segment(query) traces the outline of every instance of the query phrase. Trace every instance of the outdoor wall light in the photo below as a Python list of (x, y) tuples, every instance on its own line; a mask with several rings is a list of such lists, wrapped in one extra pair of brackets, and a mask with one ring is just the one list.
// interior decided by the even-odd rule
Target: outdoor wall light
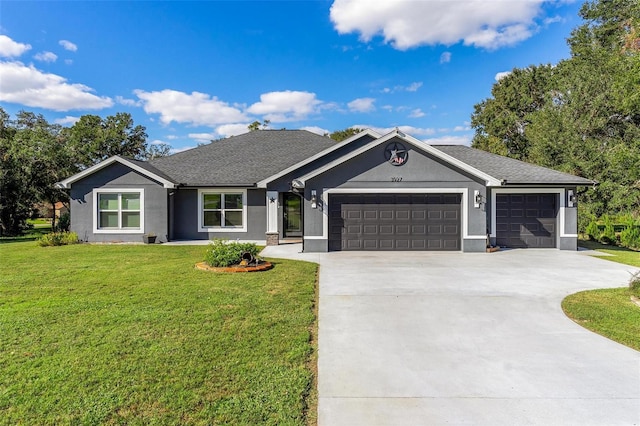
[(577, 196), (574, 191), (575, 190), (568, 190), (567, 193), (567, 207), (571, 207), (569, 208), (575, 207), (575, 206), (577, 203)]
[(311, 201), (310, 199), (311, 204), (311, 208), (317, 208), (317, 194), (316, 190), (311, 190)]
[(476, 208), (480, 208), (481, 204), (482, 202), (483, 204), (483, 197), (480, 192), (479, 190), (475, 190), (474, 193), (474, 207)]

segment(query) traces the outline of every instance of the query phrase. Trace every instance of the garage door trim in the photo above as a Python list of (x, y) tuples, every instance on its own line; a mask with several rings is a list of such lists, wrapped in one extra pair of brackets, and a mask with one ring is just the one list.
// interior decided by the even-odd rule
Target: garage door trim
[(328, 239), (329, 235), (329, 212), (328, 205), (329, 195), (338, 194), (361, 194), (365, 193), (386, 194), (408, 194), (412, 193), (419, 194), (461, 194), (461, 241), (473, 239), (486, 239), (486, 235), (468, 235), (469, 192), (469, 188), (325, 188), (322, 193), (323, 215), (323, 235), (311, 237), (305, 236), (306, 239)]
[(497, 238), (496, 225), (497, 220), (496, 215), (496, 195), (509, 194), (558, 194), (558, 222), (557, 241), (556, 245), (560, 245), (559, 238), (562, 237), (568, 237), (577, 238), (578, 234), (567, 234), (565, 231), (565, 219), (566, 197), (566, 188), (497, 188), (492, 190), (491, 205), (491, 238)]

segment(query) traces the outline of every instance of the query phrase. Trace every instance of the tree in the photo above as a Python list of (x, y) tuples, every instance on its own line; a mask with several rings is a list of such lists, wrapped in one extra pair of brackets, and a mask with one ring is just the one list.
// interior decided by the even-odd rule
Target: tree
[(487, 99), (474, 106), (474, 111), (471, 122), (476, 131), (473, 143), (475, 147), (526, 161), (528, 155), (529, 143), (525, 135), (526, 128), (531, 122), (529, 115), (542, 107), (545, 103), (550, 91), (554, 70), (551, 65), (529, 66), (524, 69), (515, 69), (508, 75), (499, 80), (492, 88), (492, 94), (493, 98)]
[(171, 148), (170, 145), (163, 143), (151, 143), (147, 148), (143, 156), (145, 160), (149, 161), (158, 158), (169, 156)]
[(115, 155), (125, 156), (144, 160), (147, 151), (146, 140), (147, 136), (145, 127), (140, 125), (135, 126), (129, 113), (118, 113), (114, 116), (108, 116), (104, 119), (94, 115), (84, 115), (72, 127), (65, 129), (64, 137), (67, 141), (80, 168), (88, 167)]
[(140, 159), (167, 154), (169, 146), (158, 146), (147, 151), (145, 127), (134, 125), (130, 115), (121, 113), (103, 119), (97, 116), (90, 115), (84, 116), (71, 128), (64, 128), (55, 124), (49, 124), (43, 116), (21, 110), (14, 121), (0, 106), (0, 235), (18, 235), (27, 228), (27, 219), (31, 216), (34, 204), (39, 201), (51, 203), (55, 215), (55, 203), (68, 201), (68, 194), (55, 187), (55, 183), (64, 179), (79, 171), (113, 155), (123, 155)]
[(247, 126), (248, 130), (251, 132), (259, 130), (267, 130), (270, 124), (270, 120), (263, 120), (262, 124), (258, 121), (256, 120)]
[(338, 130), (331, 133), (329, 136), (332, 139), (339, 142), (349, 138), (350, 137), (359, 133), (363, 130), (362, 129), (351, 127), (352, 128), (347, 128), (342, 130)]
[(43, 116), (23, 111), (18, 113), (15, 121), (11, 121), (5, 111), (0, 109), (2, 128), (0, 139), (0, 150), (2, 157), (2, 164), (0, 174), (0, 229), (3, 235), (17, 235), (27, 228), (26, 221), (31, 215), (35, 202), (40, 201), (50, 203), (55, 210), (55, 202), (68, 200), (66, 194), (53, 186), (55, 183), (67, 176), (72, 169), (71, 158), (61, 137), (61, 126), (49, 124)]
[(640, 211), (640, 4), (635, 0), (600, 0), (586, 2), (579, 12), (585, 22), (573, 31), (568, 41), (573, 56), (553, 66), (530, 67), (523, 70), (517, 69), (494, 85), (491, 98), (484, 100), (475, 106), (472, 124), (476, 132), (473, 142), (474, 147), (528, 161), (599, 181), (601, 185), (580, 195), (582, 215), (593, 216), (624, 211)]

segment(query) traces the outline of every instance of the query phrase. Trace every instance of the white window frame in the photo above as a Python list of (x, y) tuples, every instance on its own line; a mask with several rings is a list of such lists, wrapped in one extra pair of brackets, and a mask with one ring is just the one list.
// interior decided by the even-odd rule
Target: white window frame
[[(222, 188), (218, 189), (209, 188), (205, 189), (198, 189), (198, 232), (247, 232), (247, 190), (238, 188)], [(206, 194), (242, 194), (242, 219), (243, 227), (214, 226), (206, 227), (203, 224), (204, 217), (203, 212), (204, 212), (203, 197)], [(222, 223), (224, 223), (224, 208), (222, 208)]]
[[(144, 234), (144, 218), (145, 214), (144, 205), (144, 188), (95, 188), (92, 193), (93, 203), (93, 232), (97, 234)], [(99, 228), (99, 194), (113, 194), (115, 193), (119, 195), (118, 212), (118, 216), (119, 228)], [(131, 228), (121, 228), (122, 213), (121, 194), (140, 193), (140, 227), (135, 229)]]

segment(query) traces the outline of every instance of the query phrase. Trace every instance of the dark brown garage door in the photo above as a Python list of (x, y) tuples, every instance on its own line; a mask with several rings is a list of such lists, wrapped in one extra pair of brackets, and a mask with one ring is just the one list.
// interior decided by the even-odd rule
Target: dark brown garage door
[(457, 194), (406, 194), (401, 195), (387, 194), (338, 194), (329, 196), (329, 249), (333, 251), (340, 250), (460, 250), (461, 238), (460, 206), (461, 196)]
[(524, 248), (556, 248), (557, 194), (501, 194), (496, 196), (496, 244), (503, 247)]

